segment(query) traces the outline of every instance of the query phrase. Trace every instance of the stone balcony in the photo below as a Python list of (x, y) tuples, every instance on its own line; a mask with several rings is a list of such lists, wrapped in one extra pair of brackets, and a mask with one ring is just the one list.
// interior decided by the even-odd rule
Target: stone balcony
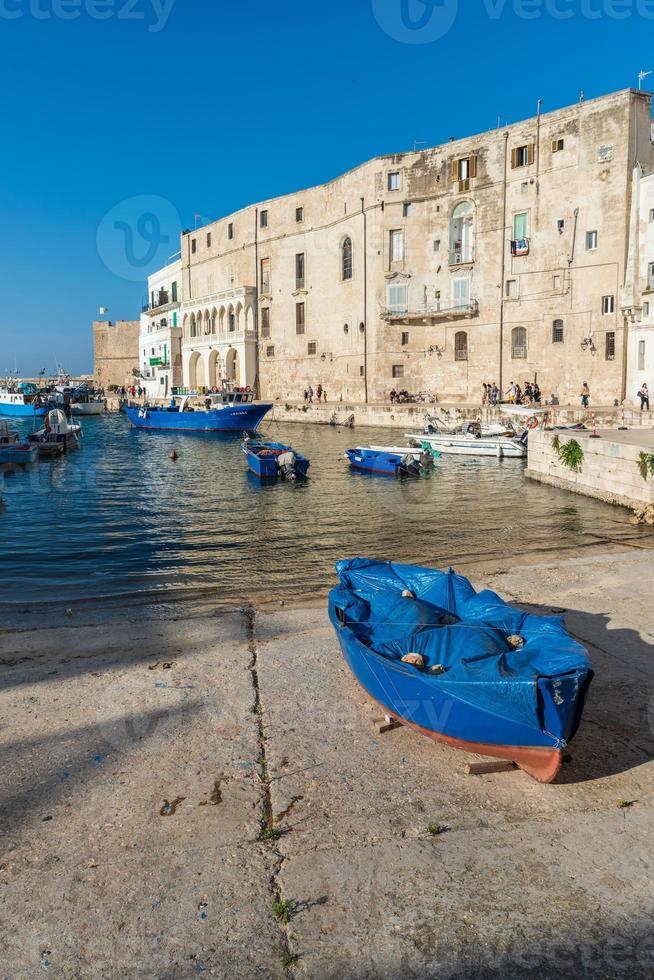
[(445, 307), (437, 303), (432, 305), (416, 307), (408, 310), (383, 309), (380, 315), (386, 322), (399, 323), (408, 323), (422, 322), (426, 323), (443, 322), (454, 322), (471, 318), (479, 315), (479, 301), (474, 299), (466, 304), (460, 304), (450, 307)]

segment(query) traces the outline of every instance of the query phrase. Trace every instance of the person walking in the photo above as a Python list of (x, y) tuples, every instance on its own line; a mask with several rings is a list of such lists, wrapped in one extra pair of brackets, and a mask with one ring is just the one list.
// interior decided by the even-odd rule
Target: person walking
[(585, 381), (582, 386), (581, 393), (580, 391), (581, 399), (581, 404), (583, 408), (587, 409), (589, 406), (590, 394), (590, 390), (587, 382)]
[(511, 382), (507, 390), (509, 404), (516, 404), (516, 387), (514, 383), (515, 382)]
[(309, 396), (308, 395), (308, 391), (305, 387), (304, 392), (304, 404), (307, 405), (308, 403)]
[(499, 397), (499, 390), (496, 383), (493, 381), (491, 388), (491, 404), (494, 408), (497, 406)]
[(650, 411), (650, 400), (649, 391), (647, 383), (643, 383), (639, 392), (638, 391), (638, 396), (641, 401), (641, 413), (645, 410)]
[(322, 398), (322, 386), (319, 382), (316, 393), (318, 403), (320, 403)]
[(308, 404), (313, 404), (313, 399), (314, 391), (311, 385), (310, 384), (307, 390), (308, 400)]

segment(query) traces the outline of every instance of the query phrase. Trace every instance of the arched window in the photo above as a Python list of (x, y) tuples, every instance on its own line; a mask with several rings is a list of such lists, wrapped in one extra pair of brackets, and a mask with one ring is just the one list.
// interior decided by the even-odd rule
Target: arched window
[(512, 331), (511, 339), (512, 351), (512, 358), (517, 359), (525, 359), (527, 356), (527, 330), (523, 327), (515, 327)]
[(351, 238), (347, 237), (343, 242), (342, 247), (342, 280), (351, 280), (353, 276), (353, 248)]
[(451, 217), (450, 226), (450, 265), (456, 265), (474, 261), (474, 208), (472, 202), (464, 201), (455, 207)]
[(468, 337), (465, 331), (456, 332), (455, 339), (455, 361), (468, 361)]
[(561, 319), (557, 319), (553, 321), (552, 343), (564, 343), (564, 321)]
[(191, 313), (190, 324), (190, 337), (196, 337), (196, 322), (195, 315)]

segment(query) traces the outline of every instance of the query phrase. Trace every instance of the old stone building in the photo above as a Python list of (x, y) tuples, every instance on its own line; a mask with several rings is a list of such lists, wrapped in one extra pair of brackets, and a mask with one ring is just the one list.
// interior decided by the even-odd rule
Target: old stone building
[(110, 321), (94, 321), (93, 326), (94, 350), (94, 375), (95, 383), (106, 391), (112, 386), (138, 384), (139, 346), (139, 338), (140, 320), (130, 321), (118, 320), (115, 324)]
[(647, 174), (654, 169), (650, 94), (627, 90), (432, 149), (374, 159), (329, 183), (252, 206), (182, 237), (184, 378), (187, 385), (211, 387), (223, 377), (260, 388), (262, 396), (297, 400), (308, 383), (324, 385), (330, 399), (385, 401), (392, 388), (436, 393), (441, 400), (478, 401), (483, 381), (507, 385), (536, 377), (545, 396), (576, 402), (583, 381), (589, 381), (594, 402), (610, 402), (625, 395), (628, 316), (621, 306), (626, 269), (634, 166), (637, 160)]

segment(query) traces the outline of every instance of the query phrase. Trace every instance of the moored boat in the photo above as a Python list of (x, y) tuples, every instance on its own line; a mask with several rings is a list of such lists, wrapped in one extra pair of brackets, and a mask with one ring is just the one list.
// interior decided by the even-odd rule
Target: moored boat
[(501, 458), (525, 458), (527, 454), (527, 430), (520, 438), (500, 435), (492, 436), (483, 436), (479, 423), (469, 423), (467, 427), (457, 433), (422, 433), (418, 434), (406, 433), (405, 436), (415, 444), (423, 447), (427, 446), (444, 454), (479, 456), (493, 456)]
[(241, 447), (246, 457), (249, 470), (260, 478), (280, 478), (291, 481), (299, 477), (306, 478), (311, 460), (290, 447), (281, 443), (262, 441), (246, 438)]
[(225, 391), (199, 396), (174, 396), (167, 407), (148, 405), (126, 407), (125, 412), (133, 426), (140, 429), (196, 433), (211, 433), (252, 431), (257, 429), (263, 419), (274, 406), (269, 403), (255, 402), (253, 392)]
[(24, 383), (12, 384), (0, 388), (0, 415), (25, 418), (44, 417), (53, 407), (52, 403), (40, 393), (36, 385), (29, 383)]
[(3, 423), (0, 427), (0, 465), (4, 464), (23, 465), (35, 462), (38, 456), (38, 449), (27, 441), (22, 440), (18, 432), (9, 429), (7, 423)]
[(511, 607), (490, 589), (477, 593), (468, 580), (454, 573), (358, 558), (337, 564), (340, 583), (330, 594), (329, 613), (347, 663), (365, 690), (388, 712), (410, 728), (453, 747), (513, 762), (540, 782), (552, 782), (561, 768), (564, 751), (578, 729), (593, 672), (585, 649), (570, 636), (561, 617), (539, 617)]
[[(428, 464), (426, 455), (420, 450), (411, 449), (403, 455), (399, 452), (360, 447), (346, 450), (345, 457), (349, 462), (352, 469), (363, 472), (396, 477), (419, 477)], [(430, 455), (430, 461), (434, 458)]]
[(39, 456), (44, 458), (57, 456), (79, 447), (82, 434), (82, 429), (81, 425), (69, 422), (64, 413), (59, 409), (54, 409), (49, 412), (45, 419), (44, 426), (28, 436), (31, 444), (37, 447)]

